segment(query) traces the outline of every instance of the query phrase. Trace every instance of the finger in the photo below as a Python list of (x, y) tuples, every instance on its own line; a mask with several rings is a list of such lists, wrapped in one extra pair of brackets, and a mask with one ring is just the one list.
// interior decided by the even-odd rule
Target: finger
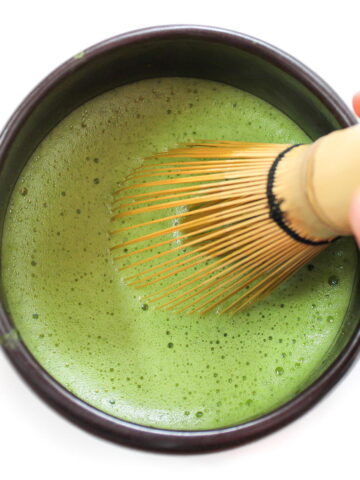
[(359, 191), (354, 195), (350, 209), (349, 218), (351, 227), (356, 240), (359, 247), (360, 247), (360, 191)]

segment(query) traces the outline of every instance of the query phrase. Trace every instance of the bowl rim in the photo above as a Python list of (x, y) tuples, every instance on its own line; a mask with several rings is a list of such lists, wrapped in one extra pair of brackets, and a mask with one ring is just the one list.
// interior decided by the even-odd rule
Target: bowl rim
[[(191, 453), (222, 449), (248, 442), (278, 429), (301, 415), (321, 399), (343, 376), (354, 360), (360, 347), (360, 331), (359, 324), (339, 355), (317, 380), (292, 399), (265, 415), (235, 426), (199, 431), (170, 430), (140, 425), (114, 417), (92, 406), (74, 395), (48, 374), (32, 355), (17, 333), (15, 327), (2, 304), (0, 304), (0, 341), (8, 358), (23, 378), (38, 395), (61, 414), (79, 426), (101, 437), (118, 443), (149, 450), (178, 453)], [(349, 126), (357, 122), (354, 116), (346, 105), (327, 83), (305, 65), (285, 52), (263, 41), (245, 34), (223, 28), (194, 25), (167, 25), (145, 28), (117, 35), (92, 46), (63, 63), (34, 88), (12, 115), (0, 135), (0, 162), (6, 155), (22, 126), (37, 104), (42, 101), (53, 88), (85, 63), (102, 54), (127, 45), (154, 39), (196, 38), (219, 43), (245, 50), (268, 61), (293, 77), (308, 88), (328, 109), (343, 127)]]

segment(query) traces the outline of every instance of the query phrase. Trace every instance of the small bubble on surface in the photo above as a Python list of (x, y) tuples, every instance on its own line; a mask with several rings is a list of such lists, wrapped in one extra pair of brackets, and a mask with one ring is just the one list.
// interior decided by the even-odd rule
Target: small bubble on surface
[(331, 275), (328, 279), (328, 284), (333, 287), (338, 285), (340, 281), (338, 277), (334, 275)]

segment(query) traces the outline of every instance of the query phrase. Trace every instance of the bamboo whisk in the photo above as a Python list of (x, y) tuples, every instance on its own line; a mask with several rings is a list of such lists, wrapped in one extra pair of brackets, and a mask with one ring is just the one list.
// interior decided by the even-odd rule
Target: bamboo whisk
[(147, 158), (142, 165), (130, 175), (125, 185), (115, 193), (112, 222), (116, 225), (111, 234), (118, 241), (111, 248), (120, 270), (131, 270), (131, 275), (124, 279), (132, 285), (149, 291), (147, 298), (163, 309), (205, 313), (213, 309), (224, 312), (231, 310), (235, 312), (267, 294), (321, 251), (338, 236), (351, 234), (347, 214), (352, 196), (360, 184), (360, 125), (340, 131), (334, 132), (309, 145), (268, 144), (224, 141), (190, 144)]

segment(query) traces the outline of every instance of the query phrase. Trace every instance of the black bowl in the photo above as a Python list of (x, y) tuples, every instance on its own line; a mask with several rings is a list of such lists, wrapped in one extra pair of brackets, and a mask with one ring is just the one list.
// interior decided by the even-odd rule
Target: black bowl
[[(247, 91), (269, 102), (288, 115), (313, 139), (337, 128), (350, 126), (356, 122), (354, 116), (331, 88), (308, 68), (287, 54), (257, 39), (241, 34), (217, 28), (186, 26), (166, 26), (146, 29), (118, 36), (103, 42), (75, 56), (57, 69), (35, 88), (15, 112), (6, 126), (0, 138), (0, 229), (2, 227), (9, 198), (21, 171), (37, 145), (55, 125), (76, 107), (97, 95), (120, 85), (151, 77), (168, 76), (198, 77), (223, 82)], [(180, 452), (192, 452), (224, 448), (251, 440), (274, 430), (296, 418), (319, 400), (344, 374), (355, 357), (360, 344), (359, 313), (359, 283), (356, 279), (348, 311), (336, 344), (314, 376), (311, 385), (286, 404), (264, 416), (236, 426), (205, 431), (176, 431), (147, 427), (124, 421), (102, 412), (74, 396), (51, 377), (33, 357), (17, 333), (4, 301), (0, 311), (0, 338), (8, 357), (21, 375), (38, 394), (63, 415), (89, 431), (116, 442), (147, 449)]]

